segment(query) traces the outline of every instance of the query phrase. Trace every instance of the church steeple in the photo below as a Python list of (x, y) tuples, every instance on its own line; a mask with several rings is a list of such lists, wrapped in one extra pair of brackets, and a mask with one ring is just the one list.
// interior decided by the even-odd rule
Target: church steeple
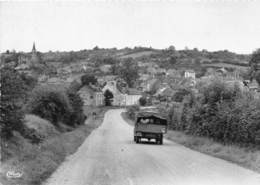
[(35, 41), (34, 43), (33, 41), (33, 44), (32, 53), (36, 53)]

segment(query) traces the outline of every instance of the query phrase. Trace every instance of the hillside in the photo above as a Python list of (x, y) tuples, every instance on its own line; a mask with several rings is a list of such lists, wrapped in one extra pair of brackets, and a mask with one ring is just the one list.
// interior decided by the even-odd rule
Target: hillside
[[(89, 70), (94, 71), (101, 66), (107, 64), (112, 65), (127, 58), (132, 58), (136, 61), (140, 63), (155, 63), (161, 67), (166, 69), (175, 68), (193, 69), (197, 71), (204, 70), (208, 68), (220, 68), (224, 67), (229, 70), (240, 69), (244, 70), (248, 67), (248, 62), (250, 59), (250, 55), (237, 54), (226, 50), (222, 51), (218, 51), (212, 52), (206, 50), (190, 49), (183, 50), (165, 49), (161, 50), (150, 48), (140, 47), (136, 47), (132, 49), (130, 48), (118, 49), (114, 48), (110, 49), (95, 48), (91, 50), (85, 50), (65, 52), (51, 52), (39, 53), (43, 62), (53, 70), (55, 69), (57, 70), (63, 68), (69, 67), (75, 70), (79, 70), (81, 66), (86, 66)], [(1, 60), (1, 64), (8, 63), (15, 66), (19, 65), (19, 56), (23, 55), (30, 56), (30, 53), (3, 53), (0, 58)], [(55, 73), (55, 71), (51, 71), (51, 73)]]

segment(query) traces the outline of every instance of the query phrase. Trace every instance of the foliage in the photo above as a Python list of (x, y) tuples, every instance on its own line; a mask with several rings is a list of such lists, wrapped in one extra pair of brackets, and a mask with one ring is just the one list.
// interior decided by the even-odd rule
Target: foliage
[(182, 88), (178, 89), (178, 90), (173, 96), (173, 100), (176, 102), (182, 102), (185, 96), (189, 95), (190, 93), (191, 95), (191, 91), (185, 88)]
[(257, 69), (257, 65), (259, 65), (260, 63), (260, 49), (259, 49), (255, 51), (254, 51), (249, 62), (249, 64), (253, 70), (254, 71), (258, 70)]
[(80, 90), (82, 87), (82, 83), (81, 83), (76, 80), (75, 80), (71, 82), (69, 86), (69, 89), (68, 90), (72, 92), (76, 92)]
[(28, 86), (21, 75), (11, 68), (6, 67), (1, 69), (0, 74), (1, 72), (1, 95), (0, 108), (1, 116), (0, 120), (1, 136), (4, 137), (8, 138), (12, 135), (12, 131), (15, 130), (20, 132), (22, 129), (22, 125), (23, 113), (21, 110), (24, 103), (24, 101), (26, 97), (26, 89), (27, 91), (29, 86)]
[(150, 90), (149, 88), (148, 93), (152, 95), (156, 93), (160, 87), (161, 82), (158, 80), (154, 81), (150, 86)]
[(146, 97), (142, 97), (139, 99), (139, 103), (141, 106), (145, 106), (147, 103)]
[(31, 97), (27, 105), (27, 110), (31, 113), (39, 116), (50, 121), (53, 124), (58, 127), (60, 126), (60, 123), (64, 123), (70, 126), (75, 126), (83, 124), (86, 118), (83, 112), (83, 107), (84, 103), (75, 89), (69, 89), (67, 90), (53, 86), (41, 86), (34, 89), (31, 95)]
[(69, 121), (70, 125), (82, 125), (84, 122), (86, 118), (86, 116), (84, 114), (83, 109), (84, 103), (80, 96), (75, 92), (69, 92), (68, 90), (67, 94), (69, 99), (70, 104), (72, 107), (72, 111), (70, 115)]
[(111, 74), (114, 75), (118, 75), (120, 72), (120, 67), (118, 63), (114, 63), (113, 65), (112, 63), (111, 70)]
[(259, 144), (260, 134), (260, 101), (252, 98), (251, 94), (248, 92), (242, 92), (236, 84), (232, 86), (220, 80), (212, 80), (210, 83), (200, 87), (198, 96), (186, 96), (183, 101), (181, 106), (171, 108), (169, 112), (169, 116), (171, 119), (171, 127), (177, 130), (181, 130), (193, 135), (205, 136), (224, 143), (253, 144)]
[(251, 71), (252, 78), (256, 78), (257, 82), (260, 84), (259, 72), (260, 68), (260, 49), (258, 49), (254, 52), (253, 53), (249, 62), (250, 67)]
[(140, 109), (140, 107), (136, 105), (134, 105), (127, 108), (127, 114), (129, 118), (129, 119), (134, 120), (135, 120), (135, 117), (137, 113)]
[(123, 62), (123, 66), (120, 67), (119, 74), (120, 77), (125, 80), (125, 81), (128, 85), (129, 87), (133, 87), (135, 83), (139, 77), (138, 68), (138, 66), (136, 62), (134, 62), (132, 58), (129, 58), (124, 61)]
[(43, 118), (48, 120), (57, 126), (61, 122), (70, 124), (68, 121), (72, 111), (72, 108), (68, 97), (64, 90), (58, 88), (53, 86), (41, 86), (34, 89), (31, 95), (31, 97), (27, 105), (27, 110), (31, 113), (39, 116)]
[(86, 85), (95, 84), (97, 83), (97, 80), (95, 76), (94, 75), (86, 74), (82, 76), (81, 79), (82, 85)]
[(255, 78), (258, 84), (260, 85), (260, 71), (259, 71), (255, 73)]
[(111, 106), (112, 105), (113, 97), (114, 97), (112, 92), (108, 90), (107, 89), (104, 93), (104, 98), (105, 96), (104, 100), (105, 102), (105, 106)]

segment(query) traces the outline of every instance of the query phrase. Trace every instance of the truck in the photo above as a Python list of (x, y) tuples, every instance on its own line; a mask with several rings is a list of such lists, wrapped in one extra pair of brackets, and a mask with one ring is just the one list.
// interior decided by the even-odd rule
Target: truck
[(149, 141), (153, 139), (158, 144), (163, 144), (163, 135), (168, 132), (167, 131), (168, 126), (167, 123), (167, 117), (161, 113), (157, 111), (153, 110), (142, 110), (137, 113), (135, 122), (134, 131), (134, 140), (136, 143), (140, 143), (142, 138), (143, 139), (147, 139)]

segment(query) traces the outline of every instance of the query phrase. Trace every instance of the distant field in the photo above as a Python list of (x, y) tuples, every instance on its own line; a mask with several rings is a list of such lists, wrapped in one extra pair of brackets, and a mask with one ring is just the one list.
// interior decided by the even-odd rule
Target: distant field
[(119, 57), (122, 58), (130, 58), (130, 57), (135, 59), (136, 58), (143, 57), (144, 56), (148, 56), (155, 53), (155, 51), (140, 51), (142, 52), (138, 52), (129, 54), (127, 54)]
[(203, 66), (212, 67), (218, 67), (233, 68), (240, 69), (244, 70), (248, 68), (248, 67), (231, 64), (223, 63), (214, 63), (212, 64), (203, 64)]

